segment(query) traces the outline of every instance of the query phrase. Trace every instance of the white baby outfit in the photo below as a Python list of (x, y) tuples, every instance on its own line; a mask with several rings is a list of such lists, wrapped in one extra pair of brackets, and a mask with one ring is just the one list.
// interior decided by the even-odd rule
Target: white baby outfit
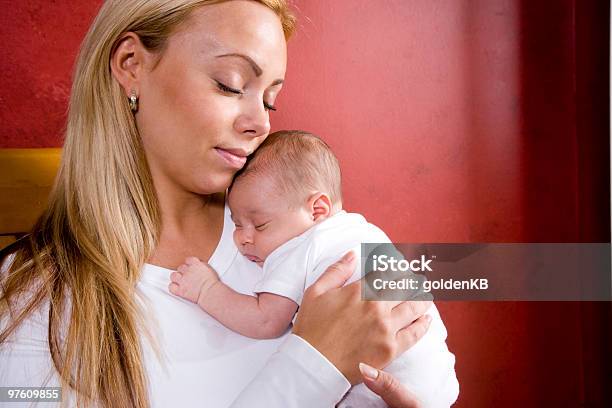
[[(263, 277), (255, 286), (253, 291), (257, 293), (266, 292), (284, 296), (300, 304), (305, 290), (316, 281), (323, 272), (350, 250), (355, 251), (359, 265), (361, 257), (361, 243), (390, 243), (391, 241), (381, 229), (370, 223), (360, 214), (339, 212), (282, 245), (268, 256), (263, 266)], [(458, 386), (454, 372), (454, 355), (448, 351), (445, 342), (447, 333), (434, 304), (426, 313), (432, 316), (432, 322), (428, 331), (420, 341), (385, 368), (418, 396), (425, 407), (447, 407), (454, 401), (458, 392)], [(339, 406), (345, 407), (387, 407), (384, 401), (362, 384), (352, 388)], [(361, 277), (360, 267), (358, 266), (350, 281), (355, 281)], [(449, 373), (445, 377), (440, 374)]]

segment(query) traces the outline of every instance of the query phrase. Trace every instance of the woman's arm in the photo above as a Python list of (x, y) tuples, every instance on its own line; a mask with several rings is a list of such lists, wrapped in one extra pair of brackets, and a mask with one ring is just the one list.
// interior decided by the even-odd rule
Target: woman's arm
[[(47, 341), (48, 303), (43, 303), (39, 309), (32, 312), (0, 346), (0, 387), (9, 387), (13, 389), (28, 387), (55, 387), (60, 388), (62, 384), (51, 358)], [(64, 387), (61, 392), (62, 399), (67, 402), (67, 406), (74, 406), (74, 396), (69, 388)], [(32, 402), (6, 402), (9, 407), (32, 407)], [(9, 323), (10, 316), (6, 316), (5, 320), (0, 321), (0, 330), (4, 330)], [(59, 403), (50, 402), (38, 404), (42, 406), (57, 406)]]
[(425, 302), (365, 302), (360, 299), (360, 281), (341, 287), (354, 271), (355, 261), (354, 254), (349, 253), (339, 262), (331, 266), (306, 292), (293, 332), (254, 379), (232, 404), (234, 408), (251, 407), (286, 408), (314, 407), (333, 407), (349, 389), (350, 385), (362, 381), (358, 363), (365, 361), (377, 367), (385, 366), (398, 354), (413, 346), (427, 331), (429, 320), (423, 316), (429, 304)]

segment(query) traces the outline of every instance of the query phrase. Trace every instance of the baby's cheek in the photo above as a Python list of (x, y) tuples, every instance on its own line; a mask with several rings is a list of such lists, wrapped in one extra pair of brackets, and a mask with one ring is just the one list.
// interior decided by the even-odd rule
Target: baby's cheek
[(262, 252), (262, 256), (265, 260), (275, 249), (282, 245), (286, 241), (281, 238), (283, 237), (273, 236), (268, 236), (262, 242), (260, 241)]
[(238, 231), (234, 230), (233, 235), (233, 240), (237, 248), (240, 250), (241, 246), (239, 241), (237, 232)]
[(255, 246), (257, 251), (260, 258), (265, 260), (267, 257), (271, 252), (270, 248), (268, 244), (265, 240), (260, 238), (256, 243)]

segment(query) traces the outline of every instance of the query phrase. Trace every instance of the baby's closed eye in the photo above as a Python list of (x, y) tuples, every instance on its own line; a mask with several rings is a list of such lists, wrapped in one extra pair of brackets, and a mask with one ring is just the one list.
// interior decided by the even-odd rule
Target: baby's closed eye
[(267, 227), (269, 223), (270, 222), (266, 222), (259, 225), (256, 225), (255, 228), (256, 230), (261, 231)]

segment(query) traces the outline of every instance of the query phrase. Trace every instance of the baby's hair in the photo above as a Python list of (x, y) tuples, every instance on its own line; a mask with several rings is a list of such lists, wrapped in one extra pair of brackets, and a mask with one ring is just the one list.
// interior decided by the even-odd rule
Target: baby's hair
[(328, 145), (324, 141), (314, 134), (299, 130), (284, 130), (271, 133), (251, 157), (250, 157), (245, 166), (236, 176), (234, 181), (252, 176), (271, 176), (280, 195), (293, 198), (289, 204), (296, 204), (305, 201), (311, 193), (317, 191), (328, 195), (333, 206), (341, 204), (341, 173), (338, 161)]

